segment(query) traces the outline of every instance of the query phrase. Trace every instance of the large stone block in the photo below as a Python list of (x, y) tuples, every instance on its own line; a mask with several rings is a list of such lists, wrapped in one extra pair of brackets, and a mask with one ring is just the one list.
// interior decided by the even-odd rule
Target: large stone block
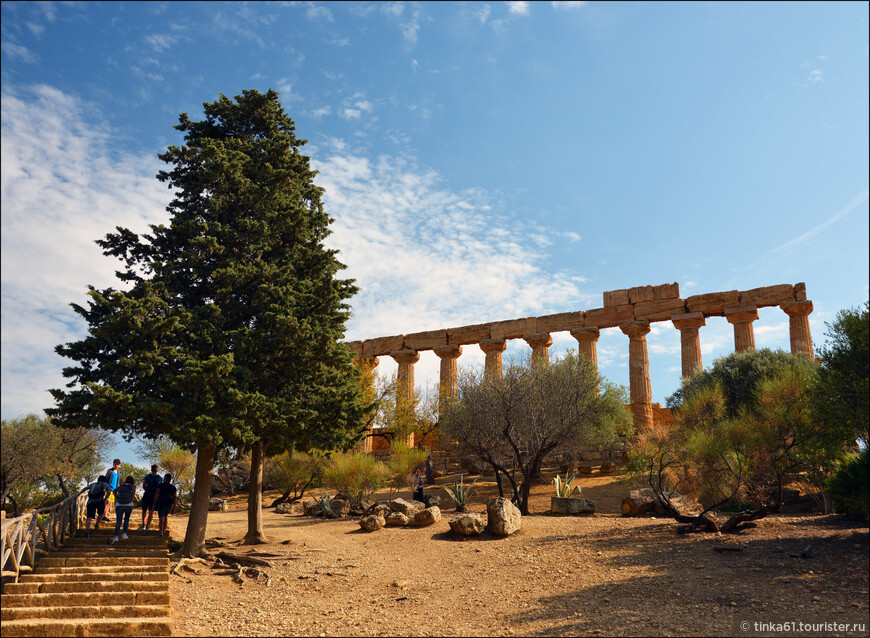
[(641, 302), (634, 304), (634, 316), (635, 320), (661, 321), (670, 319), (673, 314), (681, 314), (684, 312), (685, 304), (684, 300), (676, 298)]
[(495, 322), (491, 324), (491, 338), (496, 339), (511, 339), (520, 338), (527, 334), (534, 334), (538, 332), (536, 328), (536, 317), (530, 317), (528, 318), (517, 319)]
[(551, 497), (551, 512), (557, 514), (569, 515), (584, 514), (594, 514), (596, 507), (595, 502), (588, 499), (575, 497), (571, 498)]
[(701, 312), (708, 316), (712, 315), (719, 316), (723, 316), (725, 308), (739, 305), (739, 291), (735, 290), (718, 292), (691, 296), (685, 299), (687, 312)]
[(634, 320), (634, 313), (632, 305), (620, 305), (597, 309), (589, 310), (585, 312), (584, 322), (586, 327), (594, 327), (605, 328), (617, 326), (622, 323)]
[(782, 303), (794, 300), (794, 286), (790, 284), (782, 284), (762, 287), (740, 292), (740, 303), (737, 305), (754, 305), (758, 307), (776, 306)]
[(584, 314), (581, 310), (574, 312), (567, 312), (537, 317), (536, 325), (538, 330), (542, 333), (548, 333), (564, 331), (569, 331), (573, 329), (584, 327)]
[(351, 351), (356, 358), (362, 357), (363, 351), (363, 341), (352, 341), (350, 342), (345, 342), (345, 346)]
[(511, 503), (509, 499), (502, 497), (496, 497), (488, 501), (486, 506), (488, 518), (487, 528), (490, 533), (500, 536), (507, 536), (517, 531), (521, 528), (521, 514), (519, 509)]
[(404, 335), (395, 335), (397, 336), (381, 337), (363, 341), (363, 357), (383, 356), (388, 355), (394, 351), (403, 349)]
[(616, 306), (629, 304), (629, 289), (618, 289), (620, 290), (606, 291), (603, 294), (603, 303), (604, 307)]
[(404, 336), (404, 349), (425, 350), (433, 349), (435, 346), (447, 345), (447, 331), (443, 329), (409, 334)]
[(447, 341), (449, 345), (460, 345), (475, 344), (485, 339), (489, 339), (491, 332), (491, 325), (487, 323), (450, 328), (446, 329), (447, 337)]
[(634, 287), (629, 289), (629, 302), (633, 304), (661, 300), (679, 298), (679, 288), (678, 283)]
[(794, 285), (794, 297), (796, 301), (807, 301), (806, 286), (804, 282), (800, 282)]

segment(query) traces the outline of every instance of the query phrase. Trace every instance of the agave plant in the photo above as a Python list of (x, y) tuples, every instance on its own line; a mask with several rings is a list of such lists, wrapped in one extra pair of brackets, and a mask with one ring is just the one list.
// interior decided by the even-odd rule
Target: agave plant
[(331, 502), (332, 500), (328, 488), (325, 492), (321, 489), (321, 497), (317, 500), (320, 512), (322, 517), (329, 518), (333, 518), (333, 513), (331, 507)]
[(460, 475), (460, 481), (454, 480), (454, 489), (444, 486), (443, 488), (456, 505), (456, 511), (461, 512), (466, 510), (470, 498), (473, 492), (473, 488), (477, 479), (474, 480), (470, 486), (464, 486), (464, 475)]
[(573, 483), (575, 483), (576, 473), (569, 478), (568, 479), (567, 470), (564, 480), (557, 474), (554, 480), (557, 497), (564, 498), (568, 498), (576, 490), (578, 494), (581, 493), (581, 488)]

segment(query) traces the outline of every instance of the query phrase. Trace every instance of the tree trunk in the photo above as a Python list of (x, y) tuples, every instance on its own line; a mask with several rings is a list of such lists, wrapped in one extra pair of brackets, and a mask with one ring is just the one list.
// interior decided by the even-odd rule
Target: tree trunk
[(210, 444), (206, 446), (197, 445), (196, 475), (190, 512), (183, 546), (181, 552), (182, 556), (190, 558), (207, 556), (205, 545), (205, 536), (214, 465), (216, 447)]
[(262, 514), (262, 493), (264, 458), (264, 446), (262, 440), (258, 440), (252, 447), (251, 465), (248, 500), (248, 530), (244, 540), (244, 544), (265, 544), (267, 540), (263, 531)]
[(3, 501), (8, 500), (12, 503), (13, 509), (13, 516), (10, 518), (16, 518), (20, 516), (20, 512), (19, 507), (17, 502), (11, 494), (12, 493), (7, 493)]
[(57, 477), (58, 482), (65, 499), (70, 497), (71, 495), (66, 485), (66, 483), (62, 475), (58, 474)]

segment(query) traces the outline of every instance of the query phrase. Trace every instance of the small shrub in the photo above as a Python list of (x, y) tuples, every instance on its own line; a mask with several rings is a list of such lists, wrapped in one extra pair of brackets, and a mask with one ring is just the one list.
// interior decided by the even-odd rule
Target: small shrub
[(456, 511), (459, 512), (465, 511), (472, 494), (474, 485), (477, 479), (474, 480), (470, 486), (464, 486), (464, 475), (460, 475), (460, 481), (454, 480), (454, 487), (451, 491), (450, 487), (442, 486), (454, 503)]
[(296, 452), (286, 452), (280, 455), (267, 459), (265, 466), (264, 483), (282, 492), (282, 496), (273, 505), (279, 502), (295, 501), (301, 498), (307, 490), (314, 486), (316, 480), (322, 471), (325, 459), (321, 456)]
[(860, 518), (865, 521), (870, 520), (870, 448), (865, 447), (861, 451), (842, 462), (834, 475), (830, 480), (829, 489), (834, 506), (837, 512)]
[(390, 493), (408, 486), (413, 493), (414, 488), (411, 481), (412, 473), (419, 466), (424, 463), (429, 454), (426, 450), (410, 447), (406, 443), (399, 441), (394, 441), (390, 448), (390, 456), (386, 464), (389, 474), (391, 485)]
[(568, 498), (576, 490), (579, 495), (581, 492), (581, 488), (577, 485), (575, 485), (576, 474), (568, 478), (567, 471), (564, 480), (557, 474), (554, 480), (557, 497), (564, 498)]
[(365, 500), (370, 500), (376, 491), (385, 486), (390, 477), (388, 468), (369, 454), (358, 452), (345, 452), (332, 457), (323, 472), (323, 483), (347, 496), (352, 505), (360, 507)]

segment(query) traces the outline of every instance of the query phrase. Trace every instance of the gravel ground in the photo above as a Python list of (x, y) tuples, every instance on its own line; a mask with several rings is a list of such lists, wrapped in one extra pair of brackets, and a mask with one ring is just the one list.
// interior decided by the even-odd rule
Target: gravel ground
[[(239, 554), (253, 549), (279, 555), (267, 569), (271, 582), (249, 580), (239, 586), (228, 576), (214, 576), (206, 567), (171, 580), (176, 636), (275, 635), (354, 636), (385, 635), (435, 636), (518, 635), (734, 635), (736, 621), (809, 620), (868, 620), (868, 527), (838, 518), (798, 514), (770, 516), (737, 535), (697, 534), (678, 536), (673, 520), (650, 518), (624, 518), (618, 515), (620, 501), (629, 489), (606, 476), (581, 480), (585, 496), (596, 501), (600, 513), (586, 518), (547, 515), (551, 485), (534, 487), (530, 516), (524, 517), (521, 531), (505, 539), (487, 535), (462, 541), (450, 533), (446, 518), (426, 528), (389, 528), (366, 534), (353, 519), (330, 521), (264, 511), (264, 527), (271, 544), (253, 547), (232, 544), (228, 549)], [(237, 542), (246, 532), (245, 498), (235, 497), (227, 513), (210, 512), (207, 537)], [(494, 485), (482, 482), (471, 511), (485, 511), (484, 501), (494, 493)], [(183, 534), (185, 518), (170, 519), (176, 538)], [(716, 552), (713, 546), (740, 545), (741, 551)], [(814, 556), (803, 560), (797, 555), (812, 543)]]

